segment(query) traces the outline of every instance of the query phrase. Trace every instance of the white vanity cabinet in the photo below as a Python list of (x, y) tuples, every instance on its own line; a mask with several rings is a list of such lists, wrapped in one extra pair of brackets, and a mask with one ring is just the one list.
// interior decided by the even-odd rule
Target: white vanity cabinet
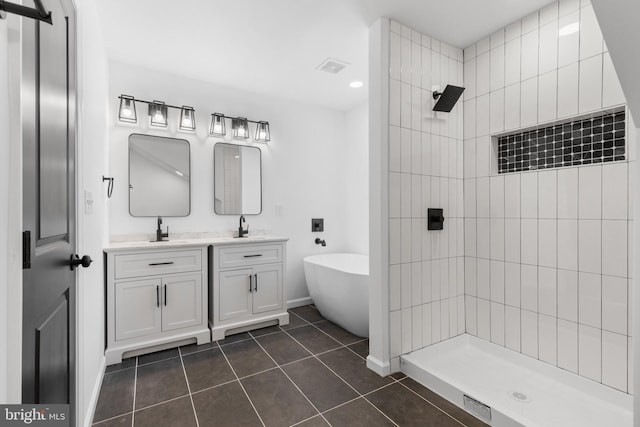
[(207, 275), (207, 246), (166, 249), (146, 249), (106, 250), (107, 348), (105, 353), (108, 365), (121, 362), (123, 352), (132, 355), (146, 353), (180, 344), (195, 339), (199, 345), (210, 341), (210, 334), (207, 324), (207, 306), (208, 300)]
[(214, 245), (210, 253), (213, 272), (210, 282), (210, 302), (209, 323), (212, 333), (213, 340), (223, 339), (228, 334), (252, 329), (269, 324), (289, 324), (286, 302), (286, 292), (284, 282), (286, 239), (262, 243), (240, 243), (229, 245)]

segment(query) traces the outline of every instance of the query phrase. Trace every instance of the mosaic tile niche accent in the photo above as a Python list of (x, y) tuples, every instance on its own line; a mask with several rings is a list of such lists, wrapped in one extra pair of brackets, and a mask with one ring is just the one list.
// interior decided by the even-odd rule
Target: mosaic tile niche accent
[(626, 123), (625, 111), (617, 111), (540, 128), (511, 134), (498, 137), (498, 173), (520, 172), (524, 171), (618, 161), (624, 161), (626, 157), (625, 136)]

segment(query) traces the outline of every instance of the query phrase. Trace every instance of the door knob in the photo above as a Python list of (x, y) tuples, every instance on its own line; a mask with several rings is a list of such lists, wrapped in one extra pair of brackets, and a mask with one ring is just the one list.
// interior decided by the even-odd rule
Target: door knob
[(79, 255), (75, 254), (70, 256), (70, 269), (73, 271), (76, 267), (81, 266), (85, 268), (89, 267), (93, 261), (89, 255), (85, 255), (81, 258), (80, 259)]

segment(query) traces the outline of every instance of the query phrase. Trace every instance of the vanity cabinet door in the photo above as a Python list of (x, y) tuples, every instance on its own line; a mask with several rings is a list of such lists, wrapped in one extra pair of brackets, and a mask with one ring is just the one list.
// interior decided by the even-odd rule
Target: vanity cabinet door
[(197, 325), (201, 323), (202, 319), (202, 279), (200, 274), (193, 274), (171, 277), (162, 279), (161, 299), (162, 303), (162, 331), (174, 330)]
[(251, 305), (251, 299), (253, 292), (252, 285), (253, 287), (253, 269), (249, 268), (248, 269), (232, 270), (223, 271), (219, 272), (219, 297), (217, 302), (218, 307), (220, 321), (249, 316), (252, 314)]
[(254, 277), (253, 284), (254, 288), (253, 295), (253, 313), (256, 314), (276, 310), (282, 308), (283, 303), (282, 292), (282, 264), (273, 264), (275, 265), (256, 266), (253, 270)]
[(147, 280), (140, 280), (128, 282), (117, 282), (115, 285), (115, 340), (124, 340), (142, 336), (155, 334), (161, 332), (161, 311), (160, 304), (161, 298), (160, 293), (161, 283), (161, 279), (151, 279)]

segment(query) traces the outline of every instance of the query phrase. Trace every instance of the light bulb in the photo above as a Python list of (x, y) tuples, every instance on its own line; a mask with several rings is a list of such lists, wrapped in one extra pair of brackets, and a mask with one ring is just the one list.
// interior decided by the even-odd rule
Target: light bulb
[(122, 111), (122, 115), (126, 117), (131, 117), (132, 113), (131, 108), (131, 102), (130, 100), (126, 100)]

